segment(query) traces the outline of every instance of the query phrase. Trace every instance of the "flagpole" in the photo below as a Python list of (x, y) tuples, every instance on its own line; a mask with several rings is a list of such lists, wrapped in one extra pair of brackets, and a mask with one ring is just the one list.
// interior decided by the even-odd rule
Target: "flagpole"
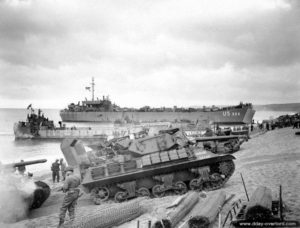
[(92, 101), (94, 101), (94, 85), (95, 85), (94, 81), (94, 77), (92, 77), (92, 84), (91, 82), (92, 88)]

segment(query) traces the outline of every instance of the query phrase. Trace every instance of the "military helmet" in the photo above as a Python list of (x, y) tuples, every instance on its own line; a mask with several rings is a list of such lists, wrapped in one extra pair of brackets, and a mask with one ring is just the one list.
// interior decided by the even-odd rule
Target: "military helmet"
[(72, 171), (73, 172), (74, 171), (73, 167), (69, 166), (65, 168), (65, 172)]

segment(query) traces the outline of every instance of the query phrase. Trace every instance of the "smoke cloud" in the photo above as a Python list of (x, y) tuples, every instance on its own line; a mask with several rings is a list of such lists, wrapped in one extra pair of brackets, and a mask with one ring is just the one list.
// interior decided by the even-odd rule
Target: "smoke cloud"
[(34, 191), (36, 187), (33, 181), (22, 176), (12, 173), (11, 171), (4, 168), (0, 166), (0, 223), (10, 223), (15, 222), (22, 219), (26, 217), (27, 213), (29, 207), (32, 202), (32, 198)]

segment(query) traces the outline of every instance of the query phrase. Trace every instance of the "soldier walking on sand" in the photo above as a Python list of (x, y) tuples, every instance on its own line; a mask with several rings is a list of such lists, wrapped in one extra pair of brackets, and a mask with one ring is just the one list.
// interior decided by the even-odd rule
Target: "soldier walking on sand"
[(74, 171), (72, 167), (68, 167), (65, 169), (66, 175), (66, 179), (62, 188), (62, 189), (65, 193), (65, 196), (62, 205), (60, 209), (59, 220), (60, 218), (58, 227), (61, 227), (64, 223), (66, 213), (68, 210), (70, 219), (72, 222), (75, 218), (75, 208), (77, 203), (77, 199), (79, 198), (80, 189), (78, 187), (80, 184), (80, 177), (76, 175), (74, 175), (73, 171)]
[(60, 167), (59, 161), (57, 158), (56, 161), (54, 163), (53, 162), (51, 167), (52, 175), (53, 183), (55, 183), (55, 180), (56, 178), (58, 183), (60, 178), (60, 177), (59, 173), (60, 169), (59, 165)]

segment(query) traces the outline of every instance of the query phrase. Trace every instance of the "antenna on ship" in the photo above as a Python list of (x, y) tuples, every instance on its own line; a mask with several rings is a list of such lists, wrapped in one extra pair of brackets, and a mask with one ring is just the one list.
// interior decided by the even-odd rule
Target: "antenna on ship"
[(94, 88), (95, 84), (94, 81), (94, 77), (92, 77), (92, 84), (91, 82), (92, 88), (92, 101), (94, 101)]

